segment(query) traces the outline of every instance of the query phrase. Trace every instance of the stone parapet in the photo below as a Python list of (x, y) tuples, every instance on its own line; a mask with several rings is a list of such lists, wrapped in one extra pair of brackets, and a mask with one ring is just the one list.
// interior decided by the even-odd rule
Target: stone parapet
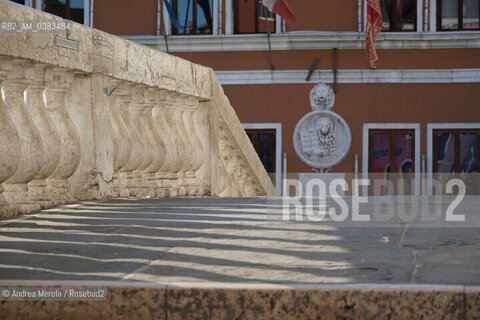
[[(76, 201), (121, 197), (232, 196), (262, 196), (275, 194), (275, 190), (214, 73), (211, 69), (190, 62), (72, 22), (72, 28), (63, 34), (45, 33), (0, 33), (0, 82), (2, 94), (0, 101), (0, 217), (10, 217), (52, 206)], [(6, 1), (0, 1), (0, 21), (39, 21), (64, 22), (61, 18)]]
[[(46, 288), (93, 287), (104, 287), (108, 295), (106, 301), (0, 301), (0, 319), (110, 319), (168, 319), (375, 319), (479, 319), (479, 287), (462, 286), (411, 285), (346, 284), (342, 285), (315, 284), (309, 285), (253, 284), (193, 283), (155, 284), (91, 282), (68, 282), (44, 284), (31, 282), (23, 287), (42, 285)], [(15, 286), (20, 287), (17, 280)]]

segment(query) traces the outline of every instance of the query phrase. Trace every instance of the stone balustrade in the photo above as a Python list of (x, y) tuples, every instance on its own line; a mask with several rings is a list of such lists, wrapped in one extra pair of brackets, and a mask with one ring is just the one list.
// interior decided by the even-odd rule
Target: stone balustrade
[[(0, 156), (0, 217), (9, 217), (79, 200), (102, 199), (112, 197), (242, 196), (262, 196), (275, 194), (274, 188), (212, 70), (172, 56), (78, 24), (73, 24), (73, 28), (65, 34), (41, 33), (0, 33)], [(49, 21), (62, 22), (60, 18), (6, 1), (0, 1), (0, 20)]]

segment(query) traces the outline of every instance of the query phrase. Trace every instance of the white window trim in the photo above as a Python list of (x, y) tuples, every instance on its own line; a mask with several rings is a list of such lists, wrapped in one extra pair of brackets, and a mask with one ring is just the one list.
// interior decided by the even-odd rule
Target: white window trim
[[(415, 130), (415, 152), (414, 156), (415, 162), (415, 194), (420, 196), (420, 169), (421, 165), (420, 156), (420, 141), (421, 143), (420, 134), (420, 123), (365, 123), (363, 126), (363, 133), (362, 156), (362, 169), (363, 177), (368, 177), (369, 167), (369, 163), (368, 159), (369, 155), (369, 130), (378, 129), (411, 129)], [(363, 186), (363, 195), (368, 196), (368, 186)]]
[(416, 32), (421, 32), (425, 30), (423, 30), (423, 26), (424, 10), (423, 12), (424, 1), (429, 1), (427, 0), (417, 0), (417, 12), (416, 17), (417, 15), (416, 28)]
[[(88, 27), (93, 27), (93, 4), (94, 0), (84, 0), (84, 25)], [(36, 4), (35, 9), (42, 11), (43, 11), (43, 6), (44, 0), (36, 0)], [(26, 6), (28, 2), (29, 4), (28, 6), (32, 7), (32, 0), (26, 0)]]
[(164, 24), (161, 26), (165, 28), (164, 32), (165, 32), (167, 36), (170, 36), (172, 31), (171, 25), (171, 21), (167, 10), (165, 4), (164, 6), (162, 2), (162, 9), (163, 7), (162, 13), (162, 17), (164, 20), (162, 20), (162, 24), (163, 22), (164, 21)]
[(363, 31), (366, 32), (367, 15), (367, 0), (363, 0)]
[(84, 25), (90, 27), (92, 27), (93, 23), (93, 1), (95, 0), (84, 0)]
[(222, 34), (222, 30), (223, 12), (223, 2), (222, 0), (218, 0), (218, 8), (217, 13), (218, 17), (217, 22), (217, 26), (216, 31), (217, 29), (217, 34)]
[(276, 151), (275, 155), (276, 159), (275, 168), (275, 187), (278, 195), (280, 195), (282, 191), (281, 186), (281, 175), (282, 169), (281, 165), (282, 155), (282, 123), (243, 123), (242, 125), (244, 129), (272, 129), (276, 130)]
[(225, 0), (225, 34), (228, 35), (233, 35), (234, 33), (234, 19), (233, 4), (233, 0)]
[(358, 32), (362, 32), (362, 0), (357, 0), (357, 14)]
[(156, 35), (159, 36), (161, 35), (161, 24), (163, 20), (162, 19), (162, 0), (157, 0), (157, 16)]
[(276, 14), (276, 32), (274, 33), (280, 34), (278, 33), (282, 33), (283, 29), (282, 31), (282, 19), (280, 15)]
[[(424, 1), (430, 1), (428, 0), (417, 0), (417, 12), (416, 17), (417, 15), (416, 29), (417, 30), (413, 32), (420, 32), (424, 31), (423, 28), (423, 9)], [(367, 13), (367, 0), (363, 0), (363, 20), (364, 18), (363, 25), (363, 31), (366, 31)], [(434, 2), (436, 1), (434, 0), (430, 0)]]
[(460, 129), (480, 129), (480, 123), (428, 123), (427, 126), (427, 176), (428, 174), (427, 187), (428, 195), (433, 195), (433, 187), (432, 183), (433, 173), (433, 131), (439, 129), (453, 129), (451, 130)]
[(219, 1), (222, 1), (220, 0), (212, 0), (212, 9), (213, 13), (212, 22), (212, 26), (213, 30), (212, 31), (212, 35), (218, 35), (218, 30), (219, 12)]
[(429, 0), (430, 2), (430, 7), (429, 11), (430, 17), (430, 32), (435, 32), (437, 31), (436, 27), (437, 21), (436, 22), (437, 4), (437, 0)]

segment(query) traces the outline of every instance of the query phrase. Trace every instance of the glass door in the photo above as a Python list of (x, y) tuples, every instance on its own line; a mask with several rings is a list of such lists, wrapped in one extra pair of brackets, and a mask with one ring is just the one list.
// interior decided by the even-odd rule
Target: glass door
[(369, 171), (373, 176), (372, 184), (377, 183), (377, 187), (371, 188), (372, 192), (379, 195), (394, 194), (414, 194), (413, 182), (415, 169), (414, 156), (414, 152), (415, 148), (414, 143), (414, 130), (390, 129), (380, 129), (376, 130), (369, 130)]

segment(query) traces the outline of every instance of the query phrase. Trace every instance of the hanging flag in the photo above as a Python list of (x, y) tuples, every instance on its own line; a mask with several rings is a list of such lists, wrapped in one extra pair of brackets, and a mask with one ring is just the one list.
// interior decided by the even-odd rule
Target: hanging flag
[(172, 9), (168, 0), (164, 0), (164, 3), (169, 15), (171, 20), (173, 24), (176, 28), (181, 30), (184, 31), (184, 29), (177, 20), (175, 14)]
[(263, 0), (263, 4), (273, 13), (280, 15), (286, 22), (293, 25), (297, 24), (297, 22), (295, 16), (293, 12), (288, 5), (286, 0)]
[(211, 11), (210, 7), (209, 0), (198, 0), (197, 2), (198, 4), (202, 9), (204, 13), (205, 18), (209, 29), (212, 30), (213, 30), (212, 22)]
[(383, 19), (380, 5), (379, 0), (367, 0), (367, 10), (366, 33), (366, 45), (367, 53), (371, 69), (376, 69), (376, 62), (378, 58), (375, 48), (375, 41), (378, 35), (382, 28), (383, 23)]

